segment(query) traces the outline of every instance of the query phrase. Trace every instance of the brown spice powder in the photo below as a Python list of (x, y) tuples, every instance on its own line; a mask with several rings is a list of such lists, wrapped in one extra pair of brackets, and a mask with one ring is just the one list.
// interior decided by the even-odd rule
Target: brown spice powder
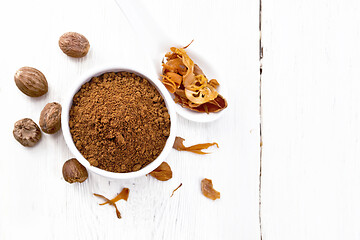
[(89, 82), (85, 83), (75, 95), (73, 99), (73, 104), (70, 111), (70, 118), (69, 122), (70, 130), (73, 140), (77, 148), (80, 152), (89, 162), (93, 166), (112, 172), (126, 172), (137, 171), (144, 167), (156, 159), (163, 149), (170, 132), (170, 117), (163, 98), (153, 85), (147, 80), (132, 73), (126, 72), (119, 72), (117, 73), (106, 73), (100, 76), (92, 78)]

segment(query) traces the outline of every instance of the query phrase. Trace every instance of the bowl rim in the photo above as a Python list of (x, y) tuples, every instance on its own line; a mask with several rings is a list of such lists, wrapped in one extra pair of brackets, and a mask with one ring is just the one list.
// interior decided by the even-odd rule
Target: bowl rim
[[(122, 65), (110, 65), (97, 67), (86, 72), (79, 77), (69, 89), (63, 102), (63, 107), (61, 121), (63, 135), (66, 143), (71, 152), (75, 155), (76, 159), (88, 170), (102, 176), (113, 179), (130, 179), (146, 175), (158, 167), (166, 158), (172, 149), (175, 138), (177, 123), (177, 116), (174, 102), (166, 88), (163, 85), (160, 80), (157, 80), (156, 76), (140, 70), (136, 67), (132, 66), (126, 66)], [(138, 171), (125, 173), (120, 173), (110, 172), (90, 165), (90, 164), (82, 155), (76, 147), (71, 136), (69, 124), (69, 115), (73, 100), (74, 95), (78, 92), (82, 85), (91, 80), (91, 78), (110, 72), (120, 72), (123, 71), (134, 73), (148, 80), (158, 91), (163, 98), (169, 114), (171, 123), (170, 128), (170, 134), (163, 149), (158, 157), (148, 165)]]

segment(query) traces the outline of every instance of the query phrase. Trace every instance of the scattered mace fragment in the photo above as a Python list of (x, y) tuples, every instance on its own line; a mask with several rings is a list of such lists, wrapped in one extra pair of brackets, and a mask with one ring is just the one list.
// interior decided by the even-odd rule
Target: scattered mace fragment
[(182, 183), (180, 183), (180, 185), (176, 188), (174, 189), (170, 197), (172, 197), (174, 195), (175, 191), (177, 191), (182, 185)]
[(159, 167), (156, 168), (156, 169), (149, 173), (150, 175), (160, 181), (166, 181), (172, 178), (172, 171), (170, 167), (167, 162), (162, 162)]
[(114, 198), (110, 200), (107, 198), (99, 194), (94, 193), (94, 196), (96, 196), (104, 199), (105, 201), (104, 203), (98, 204), (100, 205), (104, 205), (108, 204), (114, 206), (114, 209), (115, 207), (117, 217), (120, 219), (121, 217), (120, 211), (118, 209), (116, 205), (116, 202), (122, 199), (126, 201), (127, 201), (129, 194), (129, 189), (127, 188), (123, 188), (121, 192)]
[(193, 145), (194, 146), (185, 147), (183, 143), (186, 140), (182, 138), (177, 136), (174, 143), (173, 148), (179, 151), (187, 151), (192, 152), (198, 154), (210, 154), (206, 152), (201, 151), (215, 145), (219, 148), (218, 144), (216, 142), (210, 143), (205, 143)]
[(212, 200), (220, 199), (220, 192), (216, 191), (213, 187), (212, 180), (204, 178), (201, 182), (201, 190), (204, 196)]

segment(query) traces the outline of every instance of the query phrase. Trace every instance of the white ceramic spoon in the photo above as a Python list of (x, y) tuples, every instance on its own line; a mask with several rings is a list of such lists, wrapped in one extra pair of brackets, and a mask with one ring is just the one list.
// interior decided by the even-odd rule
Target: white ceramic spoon
[[(115, 0), (120, 9), (137, 35), (144, 51), (152, 62), (154, 67), (153, 72), (160, 80), (161, 68), (161, 63), (166, 53), (170, 51), (170, 47), (179, 47), (187, 45), (189, 43), (179, 43), (169, 37), (165, 33), (146, 10), (139, 4), (138, 0)], [(196, 112), (182, 107), (177, 103), (175, 108), (177, 113), (184, 118), (196, 122), (211, 122), (221, 117), (226, 109), (216, 113), (208, 113), (210, 114)], [(192, 45), (187, 50), (188, 54), (193, 60), (204, 72), (210, 79), (218, 77), (213, 67), (198, 54)], [(222, 81), (219, 79), (220, 87), (216, 90), (226, 98), (226, 92)], [(189, 39), (190, 42), (193, 39)]]

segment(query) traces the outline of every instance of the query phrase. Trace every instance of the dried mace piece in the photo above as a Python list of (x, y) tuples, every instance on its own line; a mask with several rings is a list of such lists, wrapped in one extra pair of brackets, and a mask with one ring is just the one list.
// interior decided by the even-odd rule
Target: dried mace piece
[[(121, 219), (121, 214), (116, 205), (116, 204), (109, 199), (105, 197), (102, 195), (94, 193), (94, 196), (100, 197), (102, 198), (111, 205), (114, 206), (115, 210), (116, 210), (116, 214), (119, 219)], [(99, 205), (101, 205), (100, 203)]]
[(218, 149), (219, 148), (218, 144), (216, 142), (210, 143), (205, 143), (193, 145), (194, 146), (185, 147), (183, 143), (186, 140), (182, 138), (177, 136), (173, 145), (173, 148), (179, 151), (187, 151), (192, 152), (198, 154), (208, 154), (208, 153), (201, 151), (208, 148), (211, 146), (216, 145)]
[(182, 183), (180, 183), (180, 185), (176, 188), (174, 189), (170, 197), (172, 197), (174, 195), (175, 191), (177, 191), (182, 185)]
[(73, 158), (71, 159), (70, 159), (64, 163), (62, 171), (63, 174), (64, 180), (70, 183), (73, 183), (77, 182), (81, 183), (85, 181), (88, 177), (88, 173), (85, 167), (82, 165), (80, 163), (77, 159)]
[(48, 103), (41, 112), (40, 117), (40, 121), (39, 121), (42, 131), (49, 134), (53, 134), (57, 132), (60, 128), (61, 126), (61, 112), (62, 108), (60, 104), (55, 102), (51, 103)]
[(172, 178), (172, 171), (170, 167), (166, 162), (162, 162), (159, 167), (158, 167), (149, 174), (158, 180), (162, 181), (166, 181)]
[(15, 74), (14, 79), (16, 84), (20, 91), (21, 91), (25, 94), (31, 97), (38, 97), (44, 95), (48, 90), (48, 84), (46, 79), (43, 73), (36, 69), (31, 67), (21, 67)]
[(13, 134), (16, 140), (21, 144), (26, 147), (31, 147), (35, 145), (41, 138), (41, 133), (40, 129), (36, 123), (32, 120), (28, 118), (25, 118), (18, 121), (14, 124), (14, 127)]
[(114, 206), (116, 210), (116, 214), (119, 219), (121, 218), (121, 215), (115, 203), (120, 200), (122, 199), (126, 201), (127, 201), (129, 194), (129, 189), (127, 188), (123, 188), (122, 190), (115, 198), (111, 199), (111, 200), (99, 194), (94, 193), (95, 196), (103, 198), (103, 199), (107, 201), (98, 205), (104, 205), (108, 204)]
[(67, 55), (71, 57), (78, 58), (84, 57), (88, 53), (90, 46), (89, 42), (86, 38), (86, 37), (81, 34), (74, 32), (67, 32), (62, 35), (59, 40), (59, 46), (62, 51)]
[(208, 198), (213, 200), (220, 199), (220, 192), (216, 191), (213, 187), (212, 180), (204, 178), (201, 182), (201, 190), (204, 196)]
[(123, 188), (121, 192), (114, 198), (110, 200), (109, 199), (105, 202), (98, 205), (102, 205), (111, 204), (110, 202), (115, 203), (120, 200), (122, 199), (126, 201), (127, 201), (129, 194), (129, 189), (127, 188)]
[(165, 55), (165, 61), (162, 62), (163, 69), (162, 70), (162, 82), (169, 92), (173, 93), (175, 97), (174, 99), (175, 103), (179, 103), (183, 107), (199, 112), (204, 112), (208, 113), (213, 112), (219, 112), (227, 107), (227, 101), (220, 95), (218, 93), (216, 89), (219, 85), (218, 81), (214, 79), (208, 80), (201, 68), (196, 64), (193, 61), (188, 55), (185, 49), (193, 42), (182, 48), (171, 47), (169, 52)]

